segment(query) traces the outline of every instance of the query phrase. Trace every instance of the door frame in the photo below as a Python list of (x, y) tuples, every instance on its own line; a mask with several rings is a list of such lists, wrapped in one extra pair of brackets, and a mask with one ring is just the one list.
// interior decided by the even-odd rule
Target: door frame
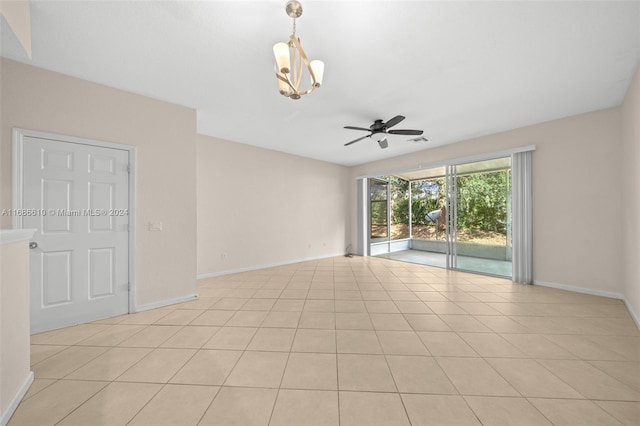
[[(128, 307), (128, 313), (134, 313), (136, 305), (136, 254), (135, 249), (136, 243), (136, 146), (103, 141), (20, 128), (12, 128), (12, 209), (21, 209), (23, 205), (23, 164), (24, 158), (23, 147), (25, 137), (58, 141), (68, 143), (86, 145), (96, 147), (127, 151), (129, 158), (129, 210), (128, 249), (128, 278), (129, 282)], [(23, 229), (22, 217), (14, 215), (12, 219), (12, 229)]]

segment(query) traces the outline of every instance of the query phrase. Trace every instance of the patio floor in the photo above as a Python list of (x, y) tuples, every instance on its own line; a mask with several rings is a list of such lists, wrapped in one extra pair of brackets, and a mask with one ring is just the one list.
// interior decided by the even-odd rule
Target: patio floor
[[(457, 264), (457, 269), (462, 270), (506, 277), (512, 277), (512, 262), (489, 259), (464, 256), (458, 255)], [(446, 268), (446, 255), (442, 253), (438, 253), (419, 250), (414, 250), (410, 249), (389, 253), (382, 254), (375, 256), (388, 259), (431, 266)]]

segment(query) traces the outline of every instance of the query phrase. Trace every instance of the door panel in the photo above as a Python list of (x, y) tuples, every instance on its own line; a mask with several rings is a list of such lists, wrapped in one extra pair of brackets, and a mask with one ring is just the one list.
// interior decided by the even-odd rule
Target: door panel
[(42, 169), (49, 171), (56, 170), (73, 171), (73, 153), (69, 151), (59, 151), (51, 150), (47, 149), (42, 152)]
[(89, 249), (89, 288), (90, 292), (89, 299), (113, 295), (115, 290), (114, 287), (114, 254), (115, 248), (111, 247), (109, 248)]
[(112, 156), (91, 155), (90, 153), (89, 158), (89, 173), (106, 173), (115, 174), (115, 170), (116, 158)]
[(125, 150), (115, 149), (23, 136), (22, 145), (23, 158), (22, 175), (23, 182), (22, 209), (34, 209), (42, 214), (23, 217), (22, 228), (37, 228), (34, 240), (39, 246), (31, 251), (31, 313), (32, 333), (122, 314), (128, 313), (129, 240), (128, 225), (129, 177), (128, 173), (129, 153)]
[[(89, 207), (92, 212), (103, 210), (110, 211), (114, 210), (114, 185), (111, 183), (105, 183), (89, 182)], [(89, 215), (89, 232), (108, 231), (114, 231), (113, 224), (113, 215)]]
[(71, 262), (72, 251), (60, 251), (56, 252), (49, 252), (40, 254), (41, 271), (48, 271), (39, 281), (41, 281), (42, 297), (42, 305), (44, 308), (65, 303), (71, 302)]

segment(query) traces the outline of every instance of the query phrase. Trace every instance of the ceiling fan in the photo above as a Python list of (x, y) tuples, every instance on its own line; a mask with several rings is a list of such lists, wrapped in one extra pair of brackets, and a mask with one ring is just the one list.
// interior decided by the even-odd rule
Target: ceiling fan
[[(388, 130), (392, 127), (396, 125), (405, 119), (405, 116), (398, 115), (384, 122), (381, 119), (375, 120), (373, 124), (368, 128), (349, 126), (343, 127), (346, 129), (360, 130), (370, 132), (370, 134), (359, 138), (345, 144), (344, 146), (347, 146), (377, 134), (386, 134), (409, 135), (423, 135), (423, 130), (400, 129), (394, 130)], [(388, 142), (385, 136), (378, 141), (381, 148), (383, 149), (388, 147)]]

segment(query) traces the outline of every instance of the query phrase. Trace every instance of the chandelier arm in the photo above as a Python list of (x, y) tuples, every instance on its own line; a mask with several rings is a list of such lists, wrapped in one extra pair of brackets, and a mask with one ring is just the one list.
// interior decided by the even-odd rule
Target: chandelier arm
[(298, 53), (298, 58), (296, 68), (296, 72), (294, 76), (293, 77), (295, 80), (295, 85), (297, 91), (300, 86), (303, 72), (302, 71), (302, 58), (299, 52)]
[[(275, 73), (277, 78), (282, 81), (284, 82), (291, 88), (292, 92), (301, 95), (309, 94), (310, 93), (318, 87), (313, 86), (308, 89), (304, 91), (300, 91), (298, 90), (294, 87), (286, 74)], [(284, 95), (287, 96), (289, 95)]]
[(282, 81), (286, 83), (290, 89), (288, 93), (282, 95), (289, 97), (293, 94), (300, 94), (300, 93), (297, 88), (292, 81), (290, 77), (292, 75), (289, 73), (276, 73), (277, 78)]
[(304, 91), (299, 91), (295, 92), (298, 93), (300, 95), (305, 95), (310, 93), (316, 89), (316, 87), (313, 87), (312, 85), (312, 87)]
[(290, 37), (289, 45), (292, 53), (291, 58), (292, 69), (291, 70), (291, 77), (292, 83), (296, 91), (298, 90), (301, 80), (302, 71), (301, 68), (302, 64), (302, 60), (299, 48), (300, 45), (294, 33)]
[[(316, 88), (317, 81), (309, 60), (301, 45), (300, 40), (295, 37), (293, 34), (290, 39), (291, 43), (293, 43), (296, 49), (299, 52), (300, 66), (303, 61), (310, 75), (312, 82), (312, 88), (306, 91), (306, 93), (310, 93), (312, 91)], [(297, 80), (299, 85), (300, 78), (302, 73), (298, 72)], [(301, 71), (301, 67), (299, 66), (297, 71)]]
[[(288, 85), (291, 90), (295, 91), (287, 75), (285, 74), (277, 73), (276, 71), (276, 77), (280, 80)], [(284, 94), (282, 95), (289, 96), (289, 94)]]

